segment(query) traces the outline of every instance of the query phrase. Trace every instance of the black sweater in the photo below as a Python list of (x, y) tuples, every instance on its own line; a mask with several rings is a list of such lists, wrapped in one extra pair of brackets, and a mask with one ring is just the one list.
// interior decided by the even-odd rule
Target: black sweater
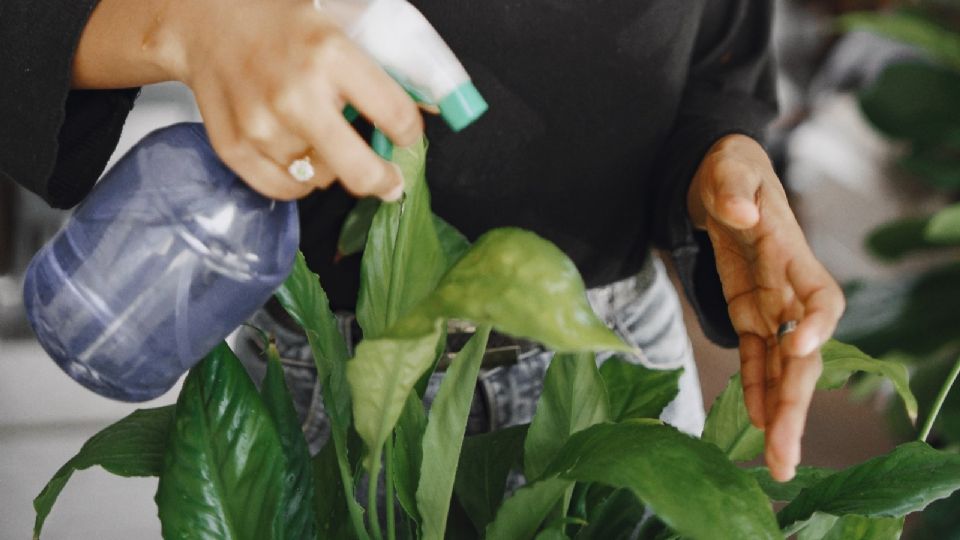
[[(775, 111), (773, 81), (768, 52), (770, 0), (611, 0), (604, 2), (575, 2), (568, 0), (420, 0), (414, 2), (443, 35), (491, 106), (487, 115), (456, 136), (433, 117), (426, 122), (430, 147), (427, 172), (435, 211), (472, 239), (493, 227), (512, 225), (530, 229), (555, 242), (575, 261), (589, 286), (602, 285), (637, 272), (651, 246), (669, 250), (708, 337), (726, 346), (735, 344), (708, 240), (692, 230), (686, 215), (685, 195), (692, 176), (709, 146), (724, 134), (744, 133), (758, 138)], [(57, 207), (72, 207), (90, 190), (113, 149), (137, 91), (70, 91), (70, 63), (83, 26), (97, 0), (2, 0), (0, 8), (0, 174), (15, 180)], [(301, 202), (302, 246), (312, 267), (319, 273), (335, 307), (349, 308), (356, 297), (358, 257), (332, 262), (339, 226), (353, 202), (341, 189), (313, 194)]]

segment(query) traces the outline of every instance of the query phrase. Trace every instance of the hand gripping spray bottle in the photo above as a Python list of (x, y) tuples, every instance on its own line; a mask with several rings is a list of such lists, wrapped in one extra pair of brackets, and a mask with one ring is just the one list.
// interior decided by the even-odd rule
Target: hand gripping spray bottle
[[(23, 292), (28, 318), (43, 348), (69, 376), (96, 393), (122, 401), (143, 401), (158, 397), (174, 385), (178, 378), (263, 304), (290, 272), (300, 237), (296, 204), (269, 200), (254, 192), (216, 157), (202, 124), (178, 124), (152, 132), (138, 143), (105, 175), (56, 236), (35, 255), (27, 271)], [(421, 14), (403, 0), (343, 1), (339, 19), (349, 33), (418, 99), (438, 105), (452, 129), (459, 130), (480, 116), (487, 108), (458, 61)], [(379, 133), (373, 141), (380, 155), (389, 155), (390, 143)]]

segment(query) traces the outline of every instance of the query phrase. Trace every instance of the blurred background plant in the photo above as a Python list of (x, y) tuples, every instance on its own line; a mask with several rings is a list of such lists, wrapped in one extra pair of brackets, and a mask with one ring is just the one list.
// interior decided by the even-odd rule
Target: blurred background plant
[[(960, 356), (960, 322), (957, 317), (960, 304), (960, 91), (960, 2), (953, 0), (903, 2), (883, 11), (847, 13), (838, 19), (841, 29), (883, 36), (911, 47), (917, 56), (906, 55), (886, 65), (873, 80), (857, 93), (860, 111), (876, 130), (896, 143), (896, 188), (905, 193), (925, 193), (936, 202), (933, 206), (918, 204), (897, 218), (873, 228), (865, 238), (869, 254), (885, 264), (917, 262), (893, 278), (849, 280), (847, 284), (848, 308), (837, 335), (873, 355), (906, 364), (912, 372), (911, 385), (923, 411), (929, 410), (945, 378)], [(916, 522), (910, 538), (960, 538), (960, 495), (932, 505)], [(960, 450), (960, 391), (949, 394), (929, 440), (935, 446)], [(914, 435), (914, 429), (895, 407), (890, 408), (894, 429), (906, 438)], [(857, 382), (856, 393), (867, 395), (883, 383), (874, 377), (864, 377)]]

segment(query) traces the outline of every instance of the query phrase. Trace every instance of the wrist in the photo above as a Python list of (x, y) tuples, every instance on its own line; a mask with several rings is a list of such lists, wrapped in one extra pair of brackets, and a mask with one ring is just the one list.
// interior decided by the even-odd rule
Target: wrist
[(84, 27), (73, 59), (72, 70), (72, 87), (79, 89), (103, 89), (135, 87), (153, 83), (178, 79), (178, 44), (169, 30), (168, 5), (170, 0), (152, 0), (140, 3), (123, 0), (100, 0)]

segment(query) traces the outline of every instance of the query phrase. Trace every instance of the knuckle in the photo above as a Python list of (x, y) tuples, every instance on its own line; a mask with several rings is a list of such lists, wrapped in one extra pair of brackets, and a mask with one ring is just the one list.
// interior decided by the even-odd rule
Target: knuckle
[[(386, 117), (386, 120), (393, 129), (404, 137), (414, 138), (418, 135), (422, 128), (422, 119), (415, 104), (409, 99), (404, 97), (389, 107)], [(407, 141), (397, 141), (405, 145), (415, 142), (412, 140)]]
[(276, 139), (278, 135), (278, 131), (276, 123), (268, 118), (266, 114), (249, 114), (238, 119), (240, 130), (248, 140), (259, 146), (265, 145)]

